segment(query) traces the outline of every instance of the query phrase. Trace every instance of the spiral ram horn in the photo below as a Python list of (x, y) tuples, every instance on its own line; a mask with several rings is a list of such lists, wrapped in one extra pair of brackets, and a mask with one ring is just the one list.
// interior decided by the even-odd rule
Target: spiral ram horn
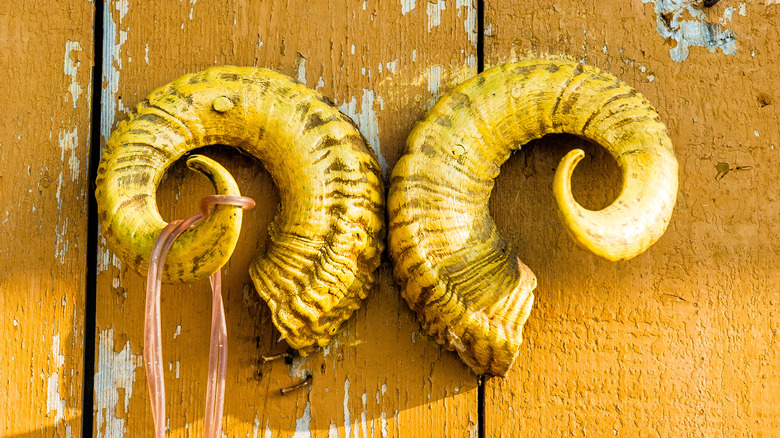
[[(286, 76), (263, 68), (216, 67), (184, 76), (154, 91), (115, 129), (107, 143), (98, 170), (96, 194), (102, 233), (111, 248), (136, 271), (144, 273), (155, 238), (166, 225), (156, 206), (156, 191), (167, 168), (182, 156), (199, 147), (221, 143), (236, 147), (259, 159), (271, 175), (280, 194), (281, 206), (268, 230), (269, 239), (265, 249), (251, 264), (250, 275), (260, 296), (269, 304), (275, 325), (290, 345), (305, 354), (316, 347), (326, 345), (338, 328), (359, 306), (375, 282), (374, 272), (380, 262), (384, 234), (384, 188), (377, 158), (352, 121), (319, 93)], [(171, 248), (164, 270), (164, 282), (190, 282), (203, 279), (225, 264), (238, 240), (241, 217), (240, 207), (220, 205), (205, 221), (184, 233)], [(192, 156), (187, 165), (212, 179), (218, 194), (238, 194), (238, 186), (222, 167), (206, 157)]]
[(488, 209), (489, 197), (500, 168), (513, 150), (526, 143), (550, 133), (571, 133), (599, 143), (614, 157), (622, 174), (622, 187), (616, 200), (601, 211), (591, 211), (580, 206), (571, 195), (570, 180), (575, 165), (585, 154), (579, 149), (564, 156), (555, 174), (553, 191), (564, 226), (577, 244), (608, 260), (624, 260), (640, 254), (661, 236), (668, 224), (676, 198), (678, 165), (665, 126), (645, 98), (620, 80), (593, 67), (562, 60), (531, 60), (496, 66), (468, 80), (441, 98), (409, 135), (404, 152), (392, 173), (388, 201), (389, 252), (394, 262), (394, 274), (410, 307), (416, 312), (424, 329), (439, 343), (458, 354), (478, 374), (505, 375), (517, 356), (523, 327), (531, 311), (537, 279), (500, 236)]

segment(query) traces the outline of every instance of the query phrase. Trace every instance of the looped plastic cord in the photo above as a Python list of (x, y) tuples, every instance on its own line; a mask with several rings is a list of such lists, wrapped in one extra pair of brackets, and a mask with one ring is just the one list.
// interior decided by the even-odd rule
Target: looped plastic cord
[[(209, 215), (211, 206), (218, 204), (236, 205), (246, 209), (252, 209), (256, 204), (251, 198), (225, 195), (212, 195), (202, 198), (200, 205), (200, 212), (184, 220), (176, 220), (167, 225), (156, 240), (151, 254), (147, 278), (144, 339), (144, 358), (156, 437), (165, 438), (165, 395), (161, 341), (160, 300), (160, 289), (165, 257), (178, 236), (198, 221)], [(218, 268), (210, 277), (210, 281), (213, 293), (212, 308), (212, 324), (209, 357), (204, 434), (205, 438), (217, 438), (221, 436), (221, 424), (224, 402), (227, 356), (227, 333), (224, 310), (221, 294), (221, 272)]]

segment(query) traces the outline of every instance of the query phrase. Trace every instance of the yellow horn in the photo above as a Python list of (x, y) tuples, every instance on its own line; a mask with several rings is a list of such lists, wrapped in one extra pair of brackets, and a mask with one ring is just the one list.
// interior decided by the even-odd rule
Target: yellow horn
[(563, 224), (578, 243), (598, 255), (611, 260), (627, 259), (641, 253), (660, 237), (669, 222), (677, 192), (677, 163), (665, 128), (654, 109), (639, 93), (609, 74), (579, 63), (559, 60), (534, 60), (496, 66), (469, 80), (442, 97), (413, 130), (407, 140), (405, 152), (393, 170), (388, 201), (390, 254), (395, 263), (394, 273), (410, 306), (415, 310), (424, 328), (440, 343), (457, 352), (476, 374), (506, 375), (518, 352), (523, 327), (531, 310), (536, 279), (498, 233), (487, 206), (496, 175), (512, 151), (526, 143), (550, 133), (568, 133), (587, 138), (605, 147), (616, 160), (623, 176), (622, 190), (615, 201), (602, 211), (588, 211), (574, 201), (570, 187), (571, 174), (583, 151), (572, 151), (562, 161), (555, 175), (554, 190)]
[[(217, 67), (186, 75), (154, 91), (115, 129), (104, 150), (98, 173), (96, 194), (102, 232), (111, 248), (137, 272), (145, 273), (154, 240), (165, 225), (156, 207), (156, 190), (167, 168), (190, 150), (220, 143), (238, 147), (262, 161), (280, 191), (281, 207), (269, 229), (269, 243), (249, 268), (258, 293), (270, 306), (274, 322), (287, 342), (303, 354), (318, 346), (325, 346), (343, 321), (353, 313), (375, 282), (374, 271), (379, 266), (384, 229), (384, 188), (377, 158), (352, 122), (319, 93), (286, 76), (263, 68)], [(204, 222), (180, 236), (167, 257), (164, 273), (165, 282), (192, 282), (206, 277), (227, 262), (237, 241), (241, 218), (241, 207), (219, 206)], [(211, 178), (220, 194), (238, 194), (238, 187), (227, 172), (211, 160), (192, 157), (187, 164)]]

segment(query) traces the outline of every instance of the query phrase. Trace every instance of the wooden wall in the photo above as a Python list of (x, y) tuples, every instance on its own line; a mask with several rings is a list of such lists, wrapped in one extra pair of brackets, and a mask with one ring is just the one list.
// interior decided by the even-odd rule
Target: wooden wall
[(91, 121), (94, 6), (86, 0), (23, 1), (6, 0), (0, 8), (0, 95), (3, 99), (0, 123), (0, 437), (80, 436), (81, 428), (88, 225), (87, 218), (89, 190), (89, 152)]
[[(261, 162), (219, 145), (206, 151), (231, 169), (245, 194), (258, 200), (258, 208), (245, 214), (242, 243), (223, 273), (230, 350), (224, 428), (226, 436), (419, 437), (601, 436), (770, 437), (780, 429), (780, 167), (779, 115), (780, 1), (721, 1), (708, 11), (696, 2), (649, 0), (559, 0), (553, 1), (485, 0), (483, 11), (475, 0), (367, 0), (307, 2), (302, 0), (142, 2), (138, 0), (11, 2), (0, 11), (0, 93), (8, 102), (0, 117), (0, 269), (0, 436), (151, 436), (151, 415), (142, 360), (143, 279), (114, 256), (88, 219), (90, 150), (101, 146), (117, 122), (153, 89), (185, 73), (224, 63), (274, 68), (322, 91), (358, 123), (388, 174), (401, 153), (405, 136), (436, 98), (485, 66), (530, 56), (562, 56), (593, 64), (620, 77), (653, 101), (670, 132), (680, 165), (678, 204), (668, 231), (648, 252), (628, 262), (608, 263), (578, 249), (557, 220), (550, 186), (557, 161), (572, 147), (584, 147), (589, 155), (574, 174), (575, 197), (595, 209), (609, 202), (620, 180), (615, 164), (599, 147), (568, 136), (551, 136), (527, 145), (503, 166), (490, 206), (501, 231), (540, 280), (520, 356), (507, 378), (479, 381), (454, 354), (443, 350), (424, 334), (393, 283), (389, 261), (382, 263), (380, 284), (327, 348), (305, 359), (261, 363), (262, 356), (286, 351), (246, 271), (280, 200)], [(206, 283), (164, 287), (162, 307), (168, 423), (171, 436), (202, 436), (211, 291)], [(176, 165), (162, 185), (159, 204), (164, 217), (171, 219), (191, 214), (209, 186), (181, 165)], [(301, 380), (312, 374), (312, 386), (281, 396), (278, 390)], [(94, 357), (94, 374), (84, 376), (84, 357)], [(92, 66), (100, 77), (100, 90), (92, 90)], [(83, 345), (87, 330), (94, 331), (94, 345)], [(92, 109), (92, 92), (101, 91), (99, 105)], [(87, 296), (96, 303), (94, 313), (87, 314)], [(90, 393), (82, 407), (82, 389)]]

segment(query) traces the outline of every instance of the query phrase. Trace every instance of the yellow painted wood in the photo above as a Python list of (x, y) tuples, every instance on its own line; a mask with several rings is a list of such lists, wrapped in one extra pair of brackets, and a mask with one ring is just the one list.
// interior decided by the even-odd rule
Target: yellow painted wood
[[(646, 96), (667, 126), (680, 166), (680, 183), (675, 210), (667, 232), (647, 252), (627, 262), (609, 263), (586, 253), (571, 242), (557, 219), (552, 189), (554, 171), (560, 158), (575, 147), (585, 147), (586, 157), (574, 173), (574, 198), (592, 208), (601, 208), (616, 197), (621, 178), (613, 160), (602, 149), (573, 137), (551, 136), (525, 146), (502, 167), (490, 205), (499, 230), (539, 279), (535, 303), (524, 330), (524, 343), (509, 377), (487, 381), (485, 406), (486, 436), (667, 436), (694, 437), (775, 436), (780, 428), (780, 254), (780, 207), (776, 187), (779, 154), (777, 49), (779, 40), (780, 6), (763, 2), (721, 3), (701, 14), (717, 29), (732, 31), (737, 41), (734, 55), (659, 35), (655, 2), (584, 1), (530, 2), (506, 0), (486, 2), (485, 62), (488, 66), (530, 54), (565, 55), (611, 72)], [(679, 48), (689, 44), (687, 59), (680, 62)]]
[(4, 1), (0, 13), (0, 95), (4, 100), (0, 115), (0, 298), (0, 436), (10, 438), (49, 436), (76, 437), (81, 436), (81, 425), (88, 189), (88, 169), (91, 93), (91, 71), (93, 64), (93, 5), (87, 0), (29, 1)]
[[(232, 64), (273, 68), (322, 92), (353, 119), (376, 152), (386, 177), (398, 158), (408, 132), (439, 95), (476, 72), (476, 6), (471, 2), (331, 2), (277, 1), (253, 3), (201, 1), (157, 5), (115, 1), (107, 2), (107, 29), (115, 29), (114, 38), (105, 42), (111, 59), (105, 82), (103, 141), (129, 109), (157, 87), (185, 74), (215, 65)], [(370, 292), (362, 307), (343, 325), (327, 348), (286, 365), (283, 360), (261, 364), (261, 356), (284, 352), (287, 347), (272, 324), (267, 306), (258, 298), (247, 272), (252, 257), (267, 242), (267, 229), (280, 201), (271, 179), (258, 161), (227, 148), (207, 148), (205, 153), (221, 161), (235, 177), (243, 194), (258, 200), (258, 208), (244, 213), (243, 228), (236, 252), (222, 273), (229, 341), (227, 396), (224, 429), (229, 436), (293, 436), (296, 432), (318, 436), (474, 436), (477, 432), (477, 379), (455, 354), (444, 351), (423, 333), (413, 313), (399, 295), (387, 259), (378, 270), (379, 286)], [(142, 363), (143, 281), (99, 239), (95, 429), (98, 437), (152, 436), (152, 421)], [(164, 286), (162, 293), (163, 352), (171, 436), (202, 436), (211, 295), (207, 281), (189, 286)], [(157, 195), (163, 219), (168, 220), (193, 214), (201, 197), (212, 192), (207, 182), (180, 163), (173, 166)], [(302, 381), (308, 373), (313, 376), (312, 386), (281, 396), (279, 389)]]

